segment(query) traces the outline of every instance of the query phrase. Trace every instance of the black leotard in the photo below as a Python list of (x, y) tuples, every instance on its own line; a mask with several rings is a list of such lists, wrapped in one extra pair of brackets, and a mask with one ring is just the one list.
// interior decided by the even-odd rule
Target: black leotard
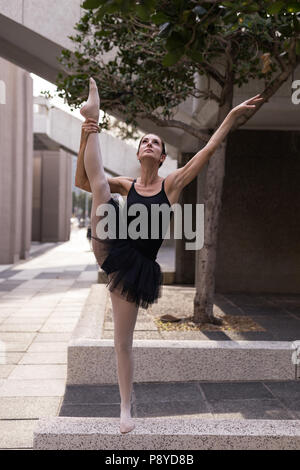
[[(150, 196), (141, 196), (135, 189), (135, 178), (128, 193), (126, 202), (122, 209), (127, 214), (127, 230), (131, 221), (140, 215), (128, 215), (129, 208), (134, 204), (138, 203), (146, 206), (148, 213), (148, 239), (142, 238), (133, 239), (129, 237), (125, 239), (118, 238), (114, 241), (107, 257), (101, 267), (107, 274), (112, 273), (112, 278), (107, 285), (112, 292), (121, 282), (122, 288), (122, 295), (129, 301), (135, 302), (139, 306), (146, 308), (157, 300), (161, 295), (161, 288), (163, 279), (160, 266), (155, 260), (159, 249), (164, 239), (173, 212), (171, 206), (164, 189), (164, 179), (160, 193)], [(151, 204), (165, 205), (166, 212), (166, 216), (160, 216), (158, 231), (159, 239), (151, 238), (151, 227), (152, 223), (151, 212)], [(120, 203), (113, 198), (110, 200), (119, 211), (121, 208)]]
[[(138, 193), (135, 188), (135, 179), (131, 187), (127, 197), (127, 209), (136, 203), (143, 204), (147, 207), (148, 215), (148, 238), (138, 238), (137, 240), (133, 240), (133, 243), (138, 250), (150, 259), (155, 260), (159, 249), (164, 240), (165, 232), (162, 225), (162, 214), (160, 217), (158, 231), (159, 239), (151, 238), (151, 228), (154, 222), (151, 217), (151, 205), (158, 204), (166, 204), (167, 212), (171, 206), (164, 189), (164, 181), (163, 179), (161, 191), (155, 195), (149, 196), (143, 196)], [(127, 215), (128, 224), (137, 217)], [(167, 223), (171, 220), (165, 220)]]

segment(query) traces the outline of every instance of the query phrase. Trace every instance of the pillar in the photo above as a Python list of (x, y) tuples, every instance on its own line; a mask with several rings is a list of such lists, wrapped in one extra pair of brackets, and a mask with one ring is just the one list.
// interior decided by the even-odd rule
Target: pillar
[(34, 152), (34, 177), (33, 200), (33, 219), (32, 232), (34, 241), (49, 242), (69, 241), (70, 233), (70, 220), (72, 213), (72, 155), (64, 150), (60, 149), (53, 151), (47, 150)]
[(0, 264), (14, 264), (20, 260), (28, 257), (31, 240), (32, 189), (32, 165), (33, 143), (32, 131), (33, 121), (33, 82), (29, 73), (5, 60), (0, 57), (0, 71), (1, 89), (0, 112), (0, 202), (1, 220), (0, 243)]

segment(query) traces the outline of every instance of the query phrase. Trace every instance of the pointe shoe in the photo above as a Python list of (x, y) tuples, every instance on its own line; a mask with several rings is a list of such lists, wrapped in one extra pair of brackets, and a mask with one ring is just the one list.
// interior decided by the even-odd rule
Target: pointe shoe
[(95, 80), (91, 77), (89, 81), (89, 93), (87, 101), (85, 105), (80, 109), (80, 113), (85, 119), (90, 118), (94, 119), (98, 122), (99, 116), (100, 100), (97, 87)]

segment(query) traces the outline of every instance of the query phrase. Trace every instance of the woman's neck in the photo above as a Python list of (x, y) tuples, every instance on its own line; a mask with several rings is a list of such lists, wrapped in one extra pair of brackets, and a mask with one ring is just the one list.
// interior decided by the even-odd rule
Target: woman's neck
[(157, 175), (157, 170), (144, 168), (144, 170), (142, 167), (141, 171), (140, 180), (138, 184), (145, 187), (154, 185), (160, 181), (160, 178), (158, 174)]

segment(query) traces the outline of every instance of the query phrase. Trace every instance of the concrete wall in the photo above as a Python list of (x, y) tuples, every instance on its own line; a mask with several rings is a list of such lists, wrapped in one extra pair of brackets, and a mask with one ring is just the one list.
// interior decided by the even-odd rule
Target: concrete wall
[(31, 236), (32, 185), (33, 122), (32, 107), (33, 84), (30, 75), (23, 70), (0, 58), (0, 79), (5, 89), (5, 100), (1, 99), (0, 110), (0, 206), (1, 220), (0, 243), (0, 264), (10, 264), (27, 257), (30, 248)]
[(33, 211), (32, 232), (32, 237), (33, 241), (49, 242), (68, 241), (70, 234), (70, 218), (72, 214), (72, 155), (61, 149), (57, 151), (34, 151), (34, 160)]
[(0, 56), (27, 70), (54, 82), (60, 67), (57, 58), (60, 54), (63, 47), (72, 48), (74, 43), (67, 37), (74, 34), (74, 25), (79, 20), (81, 15), (80, 0), (13, 0), (11, 3), (6, 0), (0, 0)]
[(22, 25), (28, 29), (62, 46), (71, 48), (72, 42), (67, 36), (74, 34), (74, 25), (80, 19), (81, 11), (80, 5), (83, 1), (79, 0), (13, 0), (11, 3), (6, 0), (0, 0), (0, 13), (13, 21)]
[[(40, 96), (34, 98), (34, 134), (38, 138), (39, 142), (44, 144), (43, 148), (51, 150), (61, 147), (65, 148), (76, 156), (80, 145), (81, 126), (83, 121), (72, 115), (52, 105), (50, 100)], [(99, 138), (105, 171), (114, 176), (132, 176), (137, 177), (140, 173), (140, 166), (136, 155), (138, 141), (135, 146), (131, 145), (121, 139), (116, 137), (105, 131), (99, 133)], [(166, 176), (177, 168), (177, 161), (171, 158), (167, 157), (159, 171), (160, 176)]]
[[(18, 65), (54, 83), (61, 66), (57, 60), (60, 55), (62, 47), (73, 50), (74, 45), (68, 36), (76, 34), (74, 26), (84, 12), (81, 8), (82, 0), (15, 0), (11, 2), (0, 0), (0, 55)], [(291, 102), (291, 79), (288, 79), (275, 94), (245, 125), (245, 129), (272, 129), (299, 130), (298, 107)], [(214, 126), (216, 121), (218, 109), (214, 101), (193, 98), (189, 98), (179, 106), (175, 118), (205, 130)], [(183, 130), (174, 128), (158, 127), (148, 120), (139, 120), (139, 125), (144, 131), (157, 133), (172, 147), (184, 153), (197, 151), (199, 146), (196, 138), (186, 134)], [(262, 91), (264, 86), (263, 80), (252, 80), (241, 87), (235, 86), (233, 104), (234, 106)], [(198, 75), (198, 84), (200, 89), (207, 89), (207, 77)], [(220, 72), (224, 72), (222, 64), (223, 60), (219, 59), (215, 66)], [(300, 69), (300, 64), (294, 72), (294, 80), (299, 79)], [(220, 92), (218, 83), (212, 83), (215, 92)]]
[(42, 227), (41, 220), (42, 212), (41, 214), (42, 200), (42, 152), (35, 152), (33, 160), (33, 181), (32, 204), (32, 241), (40, 241), (42, 236)]
[(216, 276), (216, 292), (255, 292), (300, 293), (300, 192), (299, 188), (300, 174), (300, 131), (253, 131), (237, 130), (228, 140), (221, 216), (219, 228)]

